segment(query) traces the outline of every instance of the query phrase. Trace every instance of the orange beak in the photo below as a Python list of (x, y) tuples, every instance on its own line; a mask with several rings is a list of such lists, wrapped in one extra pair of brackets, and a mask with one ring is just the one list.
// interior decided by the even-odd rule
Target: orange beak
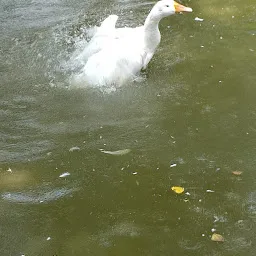
[(192, 8), (187, 7), (180, 4), (174, 1), (174, 7), (176, 12), (192, 12)]

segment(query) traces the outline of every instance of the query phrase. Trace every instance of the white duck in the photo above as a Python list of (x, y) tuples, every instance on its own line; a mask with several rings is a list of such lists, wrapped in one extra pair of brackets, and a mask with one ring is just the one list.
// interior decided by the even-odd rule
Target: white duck
[(140, 70), (146, 68), (160, 42), (161, 36), (158, 26), (161, 19), (168, 16), (175, 14), (175, 12), (192, 12), (192, 9), (184, 6), (172, 0), (162, 0), (157, 2), (148, 15), (143, 26), (134, 28), (120, 28), (116, 29), (115, 26), (118, 16), (114, 15), (111, 15), (103, 21), (100, 27), (84, 51), (81, 56), (87, 61), (82, 71), (77, 78), (79, 81), (93, 86), (116, 85), (120, 85), (128, 79), (133, 79)]

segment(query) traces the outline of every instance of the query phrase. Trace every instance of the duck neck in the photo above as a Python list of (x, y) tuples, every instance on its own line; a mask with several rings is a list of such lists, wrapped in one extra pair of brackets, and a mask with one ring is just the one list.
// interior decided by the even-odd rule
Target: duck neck
[(158, 26), (161, 18), (158, 17), (152, 14), (153, 9), (149, 14), (144, 24), (144, 31), (145, 29), (144, 39), (145, 47), (147, 52), (154, 52), (159, 44), (161, 39), (160, 31), (159, 30)]

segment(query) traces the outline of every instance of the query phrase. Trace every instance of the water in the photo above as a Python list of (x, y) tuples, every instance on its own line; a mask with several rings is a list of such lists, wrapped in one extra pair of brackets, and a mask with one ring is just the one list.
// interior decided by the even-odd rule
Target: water
[[(255, 134), (256, 130), (255, 83), (256, 54), (255, 5), (249, 1), (182, 1), (195, 11), (191, 14), (177, 15), (161, 21), (162, 42), (147, 71), (142, 74), (142, 82), (128, 84), (113, 92), (91, 89), (70, 89), (67, 81), (73, 72), (69, 65), (70, 58), (90, 33), (90, 29), (111, 13), (119, 14), (119, 25), (135, 26), (142, 23), (152, 5), (149, 1), (79, 1), (15, 1), (5, 0), (1, 2), (0, 75), (0, 106), (1, 129), (0, 166), (0, 221), (1, 255), (155, 255), (255, 255), (256, 250), (254, 241), (256, 204), (255, 197)], [(225, 242), (220, 244), (210, 240), (213, 231), (224, 236)], [(186, 193), (179, 195), (170, 190), (171, 186), (183, 186)], [(235, 176), (232, 171), (243, 171), (241, 175)], [(195, 17), (204, 18), (203, 22), (195, 21)], [(58, 177), (67, 172), (71, 174), (65, 177)]]

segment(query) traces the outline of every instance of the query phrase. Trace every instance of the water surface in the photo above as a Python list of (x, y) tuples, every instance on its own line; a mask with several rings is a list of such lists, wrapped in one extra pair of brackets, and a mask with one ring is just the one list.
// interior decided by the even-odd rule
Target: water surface
[[(249, 1), (182, 1), (195, 11), (191, 14), (179, 14), (161, 21), (162, 42), (143, 77), (142, 82), (127, 84), (117, 90), (71, 89), (68, 81), (74, 70), (70, 64), (73, 54), (80, 50), (91, 33), (91, 28), (112, 13), (119, 15), (118, 26), (142, 24), (154, 2), (136, 0), (88, 1), (36, 1), (5, 0), (0, 3), (0, 28), (2, 32), (0, 40), (0, 128), (1, 139), (0, 156), (0, 255), (60, 255), (64, 256), (105, 255), (248, 255), (255, 255), (255, 218), (256, 210), (255, 163), (256, 109), (255, 105), (256, 53), (255, 5)], [(214, 231), (224, 237), (224, 243), (211, 242), (211, 236)], [(185, 187), (185, 192), (179, 196), (170, 190), (173, 185)], [(241, 171), (242, 175), (233, 175), (232, 171)], [(195, 17), (203, 18), (203, 22), (195, 21)], [(67, 172), (71, 175), (59, 177)]]

